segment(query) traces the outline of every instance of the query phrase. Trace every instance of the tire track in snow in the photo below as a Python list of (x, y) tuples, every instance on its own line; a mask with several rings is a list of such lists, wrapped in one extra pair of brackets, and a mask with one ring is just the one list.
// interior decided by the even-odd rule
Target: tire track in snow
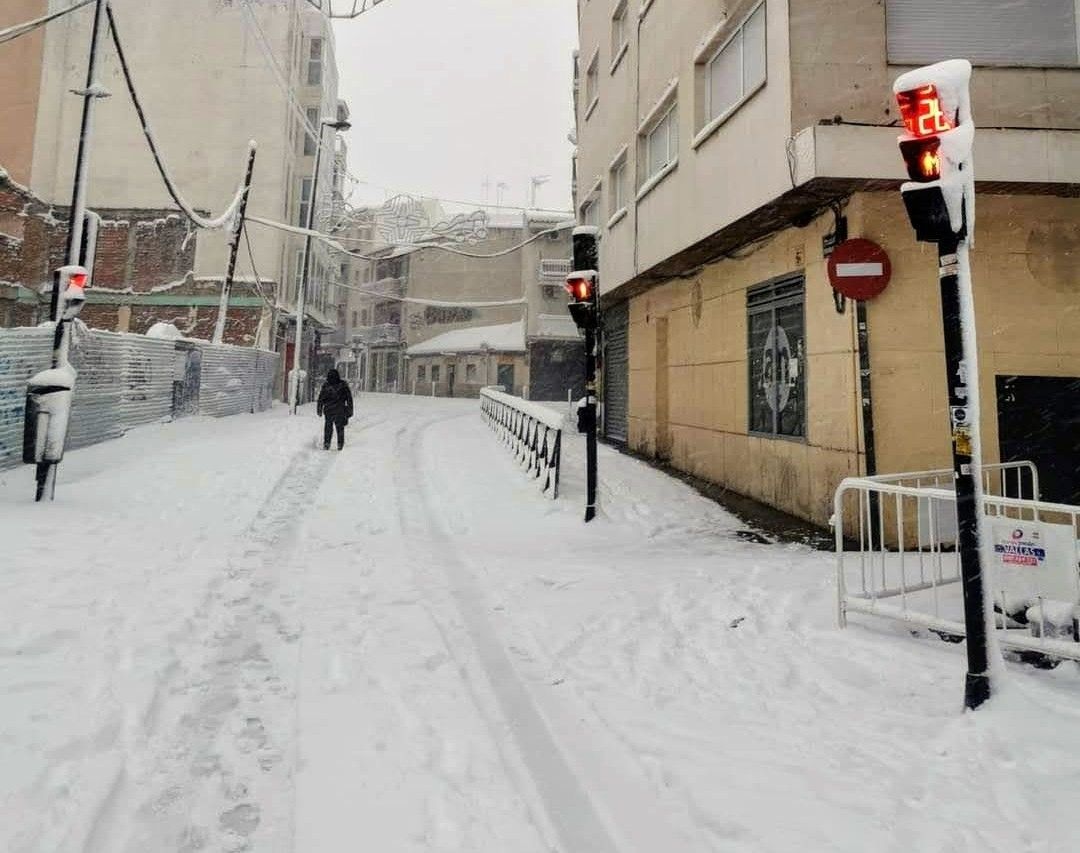
[(229, 554), (223, 575), (212, 584), (202, 605), (190, 621), (187, 635), (178, 640), (177, 661), (156, 685), (151, 702), (130, 745), (118, 784), (92, 821), (82, 849), (90, 853), (160, 850), (194, 851), (210, 847), (221, 850), (284, 849), (270, 840), (291, 838), (291, 769), (283, 748), (293, 728), (294, 700), (290, 686), (299, 631), (289, 625), (281, 612), (286, 602), (276, 599), (277, 575), (293, 553), (302, 519), (337, 456), (303, 448), (295, 456)]
[[(505, 726), (496, 726), (473, 692), (478, 710), (491, 729), (493, 738), (503, 752), (507, 729), (535, 795), (522, 794), (527, 803), (539, 798), (545, 812), (536, 822), (554, 832), (564, 853), (617, 853), (618, 848), (586, 790), (576, 775), (517, 672), (488, 617), (484, 597), (452, 540), (438, 520), (444, 515), (426, 486), (420, 460), (421, 442), (426, 429), (462, 415), (448, 415), (402, 428), (395, 438), (395, 455), (399, 462), (398, 494), (403, 533), (417, 547), (429, 548), (418, 564), (441, 568), (442, 580), (427, 574), (428, 591), (446, 587), (500, 710)], [(450, 632), (433, 613), (439, 632), (448, 637)], [(449, 653), (455, 658), (461, 655), (447, 642)], [(508, 767), (512, 779), (521, 776)]]

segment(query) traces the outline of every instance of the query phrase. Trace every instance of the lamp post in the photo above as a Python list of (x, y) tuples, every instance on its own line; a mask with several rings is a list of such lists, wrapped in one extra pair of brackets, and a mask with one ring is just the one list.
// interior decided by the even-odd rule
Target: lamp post
[(307, 287), (310, 273), (315, 213), (323, 147), (322, 139), (323, 129), (328, 127), (340, 132), (350, 129), (351, 125), (348, 121), (324, 118), (320, 122), (318, 129), (319, 136), (316, 147), (316, 157), (305, 225), (306, 230), (303, 271), (297, 296), (296, 319), (292, 373), (290, 379), (290, 407), (292, 415), (297, 413), (299, 395), (299, 375), (301, 363), (301, 351), (303, 335), (303, 322)]

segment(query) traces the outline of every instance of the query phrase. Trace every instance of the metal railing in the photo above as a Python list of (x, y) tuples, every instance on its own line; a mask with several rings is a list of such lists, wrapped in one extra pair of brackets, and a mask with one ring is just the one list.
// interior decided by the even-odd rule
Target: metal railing
[[(836, 491), (833, 520), (837, 565), (838, 620), (845, 628), (849, 613), (863, 613), (902, 621), (957, 638), (964, 636), (963, 597), (957, 542), (956, 500), (950, 470), (845, 479)], [(988, 579), (987, 592), (995, 610), (998, 641), (1003, 648), (1080, 661), (1080, 641), (1076, 619), (1080, 616), (1080, 507), (1038, 500), (1038, 472), (1030, 461), (983, 466), (982, 565)]]
[(541, 491), (554, 499), (558, 499), (562, 450), (562, 417), (546, 408), (491, 388), (483, 388), (480, 393), (482, 417), (506, 446), (510, 448), (519, 464), (533, 477), (541, 481)]

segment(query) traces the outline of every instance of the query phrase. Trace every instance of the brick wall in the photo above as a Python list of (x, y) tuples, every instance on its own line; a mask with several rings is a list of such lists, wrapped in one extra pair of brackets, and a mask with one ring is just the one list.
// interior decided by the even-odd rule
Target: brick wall
[[(81, 319), (93, 328), (143, 333), (157, 321), (172, 322), (189, 337), (209, 339), (213, 334), (221, 285), (220, 280), (197, 280), (193, 277), (196, 243), (183, 216), (176, 211), (152, 209), (97, 209), (103, 220), (99, 233), (93, 283)], [(46, 205), (0, 171), (0, 328), (35, 324), (46, 318), (52, 270), (66, 262), (69, 209)], [(230, 307), (225, 334), (225, 342), (248, 346), (253, 344), (262, 308), (262, 303)], [(234, 288), (234, 295), (251, 304), (258, 295), (253, 287), (239, 282)], [(273, 291), (273, 282), (263, 285), (268, 295)], [(37, 305), (31, 300), (39, 293)]]

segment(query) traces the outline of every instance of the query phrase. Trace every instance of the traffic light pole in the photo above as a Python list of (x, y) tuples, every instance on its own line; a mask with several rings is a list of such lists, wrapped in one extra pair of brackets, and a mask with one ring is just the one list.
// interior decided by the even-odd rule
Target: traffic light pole
[[(98, 0), (95, 7), (85, 89), (77, 93), (84, 99), (74, 178), (72, 203), (69, 218), (69, 240), (66, 261), (67, 266), (81, 263), (83, 228), (86, 206), (86, 176), (90, 144), (92, 134), (94, 106), (96, 99), (108, 96), (97, 84), (99, 49), (105, 25), (105, 0)], [(50, 318), (57, 323), (58, 334), (60, 329), (58, 311), (60, 296), (55, 286), (51, 295)]]
[(980, 547), (978, 485), (979, 467), (976, 453), (978, 446), (978, 390), (974, 384), (969, 366), (975, 363), (976, 353), (967, 351), (964, 330), (965, 321), (961, 288), (967, 288), (970, 303), (971, 279), (966, 241), (953, 236), (938, 243), (939, 270), (951, 430), (958, 530), (958, 545), (963, 592), (968, 669), (965, 682), (965, 707), (974, 711), (990, 697), (990, 686), (986, 606)]
[(585, 329), (585, 338), (586, 358), (585, 365), (585, 383), (587, 416), (586, 449), (586, 499), (585, 522), (593, 520), (596, 514), (597, 494), (597, 453), (598, 455), (596, 376), (596, 331), (592, 329)]

